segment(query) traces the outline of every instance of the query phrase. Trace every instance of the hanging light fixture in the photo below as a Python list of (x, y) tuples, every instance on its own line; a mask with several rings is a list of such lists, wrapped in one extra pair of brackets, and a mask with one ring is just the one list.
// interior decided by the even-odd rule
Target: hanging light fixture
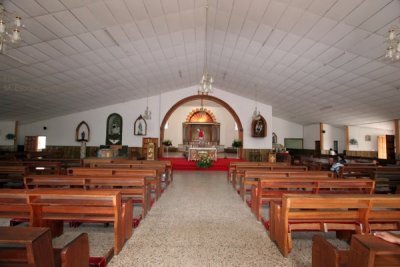
[(386, 51), (385, 58), (390, 59), (394, 61), (400, 60), (400, 28), (395, 26), (393, 26), (389, 29), (388, 34), (386, 40), (387, 46)]
[(260, 112), (257, 108), (257, 87), (255, 84), (255, 108), (253, 112), (252, 119), (255, 120), (259, 120), (261, 117)]
[(209, 95), (207, 94), (212, 93), (214, 80), (212, 76), (208, 73), (207, 66), (207, 54), (208, 56), (207, 48), (208, 22), (208, 2), (207, 0), (205, 7), (206, 12), (205, 29), (205, 39), (204, 60), (204, 65), (202, 79), (201, 77), (199, 88), (198, 90), (198, 94)]
[(9, 12), (5, 10), (5, 8), (1, 2), (0, 4), (0, 53), (4, 53), (6, 48), (6, 43), (7, 45), (12, 44), (10, 45), (15, 44), (21, 41), (21, 36), (20, 31), (23, 26), (21, 17)]
[(148, 82), (146, 81), (147, 92), (146, 107), (146, 108), (143, 115), (141, 116), (146, 120), (151, 120), (152, 112), (149, 110), (148, 105), (148, 94), (149, 94), (148, 90), (149, 92), (148, 87)]

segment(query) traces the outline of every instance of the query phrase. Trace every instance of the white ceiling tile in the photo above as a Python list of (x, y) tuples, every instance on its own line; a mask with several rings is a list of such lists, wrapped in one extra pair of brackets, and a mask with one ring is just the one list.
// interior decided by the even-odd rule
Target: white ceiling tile
[(319, 0), (317, 1), (313, 1), (313, 3), (309, 6), (308, 10), (311, 12), (321, 16), (324, 16), (327, 11), (329, 11), (329, 9), (331, 9), (337, 0)]
[(166, 17), (168, 25), (169, 31), (172, 32), (177, 32), (182, 30), (181, 22), (180, 21), (180, 17), (175, 15), (176, 14), (167, 14)]
[[(42, 41), (47, 41), (52, 40), (57, 38), (57, 35), (54, 34), (45, 27), (35, 19), (26, 19), (24, 23), (27, 30), (38, 38)], [(23, 31), (21, 34), (23, 39)]]
[(301, 37), (291, 34), (289, 34), (285, 36), (285, 37), (279, 45), (278, 48), (285, 51), (291, 51), (291, 50), (299, 41)]
[(258, 42), (263, 43), (270, 34), (272, 31), (272, 27), (269, 26), (265, 24), (260, 24), (255, 33), (253, 39), (254, 40)]
[(136, 21), (141, 20), (148, 19), (149, 17), (148, 13), (146, 9), (143, 1), (137, 1), (125, 0), (125, 3), (133, 17)]
[(102, 25), (100, 21), (96, 19), (96, 17), (92, 14), (88, 8), (84, 7), (79, 7), (81, 8), (72, 9), (71, 11), (76, 18), (84, 25), (86, 29), (91, 30), (97, 30), (102, 28)]
[(347, 25), (343, 23), (338, 23), (335, 27), (328, 32), (321, 40), (321, 42), (328, 44), (333, 45), (342, 39), (347, 35), (354, 30), (354, 27)]
[(178, 13), (179, 11), (179, 9), (178, 0), (164, 0), (160, 2), (162, 3), (163, 9), (166, 14), (173, 13)]
[(280, 19), (277, 24), (276, 27), (282, 30), (286, 31), (290, 31), (297, 22), (302, 15), (304, 11), (304, 10), (294, 7), (289, 6), (285, 11)]
[(74, 36), (70, 36), (70, 37), (63, 38), (64, 42), (65, 42), (74, 49), (79, 52), (85, 52), (90, 50), (89, 47), (84, 44), (81, 40)]
[(286, 33), (282, 31), (278, 30), (274, 30), (269, 36), (265, 44), (266, 45), (271, 47), (275, 47), (278, 46), (286, 35)]
[(144, 1), (145, 5), (145, 7), (151, 18), (152, 17), (158, 17), (163, 15), (162, 5), (161, 4), (160, 0), (146, 0), (148, 1)]
[(247, 15), (249, 19), (259, 22), (263, 16), (266, 11), (267, 8), (270, 1), (268, 0), (253, 0), (247, 14)]
[(393, 1), (391, 2), (380, 10), (360, 25), (360, 28), (371, 32), (374, 32), (380, 29), (393, 20), (397, 19), (399, 18), (400, 10), (400, 1)]
[(91, 33), (83, 33), (85, 34), (80, 34), (76, 36), (87, 46), (91, 48), (92, 49), (98, 49), (103, 47), (99, 40), (94, 37)]
[(311, 30), (315, 23), (316, 24), (321, 18), (321, 16), (305, 11), (300, 18), (293, 27), (291, 31), (291, 32), (300, 36), (304, 36), (307, 32)]
[(67, 55), (71, 55), (76, 53), (77, 51), (75, 50), (67, 44), (62, 40), (61, 39), (57, 39), (55, 40), (49, 41), (48, 44), (62, 53), (62, 54)]
[(108, 8), (111, 12), (116, 21), (121, 24), (132, 23), (133, 19), (129, 11), (129, 10), (125, 4), (124, 0), (107, 0), (106, 3)]
[(97, 2), (92, 4), (88, 5), (88, 8), (94, 18), (98, 18), (97, 21), (104, 27), (116, 25), (117, 23), (116, 19), (110, 11), (110, 10), (104, 2)]
[(339, 21), (346, 17), (351, 11), (361, 4), (364, 0), (351, 0), (353, 1), (345, 0), (338, 0), (330, 9), (326, 14), (326, 18), (327, 17), (334, 20)]
[(52, 15), (63, 25), (70, 31), (75, 34), (86, 32), (87, 30), (85, 27), (70, 11), (66, 10), (67, 11), (63, 11), (56, 13)]
[(337, 22), (328, 18), (324, 17), (314, 25), (314, 26), (306, 35), (306, 37), (316, 41), (318, 41), (333, 28), (337, 25)]
[(287, 6), (287, 4), (275, 1), (270, 1), (267, 11), (264, 16), (261, 22), (270, 26), (275, 27), (286, 8)]
[[(35, 1), (30, 1), (28, 5), (24, 4), (24, 0), (13, 0), (14, 4), (22, 10), (31, 17), (43, 15), (48, 13), (47, 12), (46, 9), (45, 9)], [(8, 10), (12, 10), (16, 11), (17, 10), (11, 9)]]
[(46, 15), (42, 16), (36, 17), (36, 20), (40, 22), (42, 25), (46, 25), (47, 28), (53, 33), (59, 37), (63, 37), (68, 36), (72, 34), (64, 25), (57, 20), (51, 15)]
[(367, 0), (363, 2), (344, 19), (344, 23), (346, 23), (353, 26), (358, 26), (368, 19), (369, 17), (373, 15), (382, 8), (392, 1), (393, 0), (383, 0), (377, 1), (371, 0)]

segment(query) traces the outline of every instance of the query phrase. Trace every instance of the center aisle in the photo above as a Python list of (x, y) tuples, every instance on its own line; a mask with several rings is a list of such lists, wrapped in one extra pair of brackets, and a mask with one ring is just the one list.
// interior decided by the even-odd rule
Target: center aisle
[(231, 186), (226, 183), (226, 172), (185, 172), (174, 172), (174, 180), (140, 225), (134, 232), (133, 236), (128, 240), (120, 254), (114, 257), (107, 266), (212, 266), (310, 266), (311, 250), (306, 248), (307, 256), (293, 252), (285, 259), (280, 253), (261, 224), (256, 219)]

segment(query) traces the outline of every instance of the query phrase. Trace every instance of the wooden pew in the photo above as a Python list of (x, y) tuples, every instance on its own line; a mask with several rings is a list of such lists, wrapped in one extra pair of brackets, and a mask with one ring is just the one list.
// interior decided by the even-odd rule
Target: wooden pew
[(263, 168), (249, 169), (246, 168), (240, 176), (240, 187), (239, 192), (243, 200), (247, 199), (246, 198), (246, 193), (248, 188), (252, 188), (252, 186), (257, 185), (259, 179), (276, 178), (300, 177), (321, 178), (334, 178), (334, 173), (327, 171), (307, 171), (303, 169), (297, 170), (296, 169), (288, 171), (284, 169), (276, 170), (264, 170)]
[(8, 218), (12, 219), (12, 218), (24, 220), (29, 220), (31, 211), (27, 201), (26, 190), (22, 189), (0, 189), (0, 218)]
[(131, 201), (122, 202), (122, 197), (120, 192), (114, 190), (110, 191), (102, 190), (87, 191), (67, 189), (60, 190), (56, 189), (33, 189), (27, 191), (28, 203), (31, 209), (30, 220), (30, 225), (34, 227), (50, 227), (53, 237), (63, 234), (63, 222), (68, 221), (103, 222), (113, 223), (114, 227), (114, 254), (117, 255), (121, 250), (126, 239), (129, 239), (132, 234), (132, 216), (133, 210)]
[(114, 189), (120, 191), (124, 199), (131, 198), (135, 202), (140, 202), (142, 209), (142, 218), (144, 218), (150, 208), (151, 199), (150, 190), (150, 181), (146, 178), (146, 174), (136, 174), (128, 177), (126, 176), (89, 176), (55, 175), (28, 175), (24, 177), (25, 189), (40, 188), (79, 188), (85, 190), (104, 190)]
[(372, 235), (353, 235), (352, 238), (349, 250), (342, 250), (338, 249), (325, 239), (318, 235), (313, 236), (312, 255), (312, 267), (341, 267), (364, 266), (400, 266), (400, 246), (397, 244), (390, 243)]
[(161, 194), (161, 182), (160, 177), (155, 169), (138, 169), (116, 168), (92, 168), (79, 167), (75, 168), (68, 168), (68, 175), (81, 176), (127, 176), (127, 177), (131, 176), (133, 177), (139, 175), (145, 176), (148, 179), (150, 179), (150, 183), (152, 187), (155, 191), (155, 198), (157, 201)]
[(235, 162), (230, 162), (228, 167), (227, 178), (227, 182), (229, 183), (233, 183), (234, 175), (236, 170), (236, 166), (270, 166), (277, 165), (284, 166), (288, 166), (288, 164), (286, 163), (282, 163), (262, 162), (254, 162), (242, 161), (239, 161)]
[(115, 158), (117, 159), (95, 158), (84, 158), (86, 159), (82, 159), (81, 164), (82, 167), (102, 167), (102, 165), (107, 164), (139, 164), (146, 165), (161, 164), (165, 166), (166, 170), (167, 177), (167, 181), (172, 182), (173, 180), (173, 172), (172, 165), (171, 161), (163, 160), (135, 160), (121, 159)]
[(372, 174), (372, 178), (376, 181), (377, 187), (376, 192), (379, 193), (395, 193), (397, 189), (400, 185), (400, 168), (396, 167), (383, 167), (381, 168), (377, 168)]
[[(87, 267), (89, 264), (89, 245), (88, 236), (85, 232), (80, 234), (61, 248), (53, 248), (51, 241), (51, 233), (49, 228), (29, 227), (0, 227), (0, 266), (26, 266), (49, 267), (58, 266), (67, 267)], [(51, 256), (53, 253), (54, 257)]]
[(24, 176), (28, 173), (28, 167), (20, 165), (16, 165), (8, 166), (0, 165), (0, 186), (5, 183), (13, 181), (18, 181), (16, 182), (22, 181)]
[(398, 230), (400, 218), (400, 196), (396, 195), (369, 195), (317, 194), (313, 195), (285, 194), (282, 197), (282, 203), (272, 202), (270, 204), (271, 215), (270, 220), (275, 222), (274, 234), (270, 233), (271, 239), (276, 242), (283, 256), (287, 256), (292, 248), (292, 243), (291, 232), (296, 231), (347, 231), (359, 233), (368, 233), (372, 230)]
[[(263, 205), (268, 205), (272, 201), (281, 201), (283, 194), (293, 193), (300, 194), (373, 194), (375, 187), (375, 182), (370, 179), (334, 179), (326, 177), (319, 177), (316, 173), (315, 177), (309, 176), (302, 177), (299, 175), (295, 177), (283, 178), (267, 178), (259, 179), (257, 186), (253, 186), (252, 195), (252, 212), (254, 213), (258, 220), (261, 220), (261, 214)], [(274, 227), (273, 222), (270, 223), (270, 228)]]

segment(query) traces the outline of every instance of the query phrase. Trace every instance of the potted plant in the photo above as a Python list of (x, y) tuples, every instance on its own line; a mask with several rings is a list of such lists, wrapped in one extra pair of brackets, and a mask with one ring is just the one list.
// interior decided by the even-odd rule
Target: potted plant
[(167, 147), (172, 146), (172, 144), (171, 140), (167, 139), (163, 140), (162, 144)]
[(15, 134), (11, 133), (9, 133), (6, 135), (6, 139), (9, 140), (14, 140), (15, 138)]
[(209, 168), (211, 167), (213, 162), (211, 158), (206, 154), (205, 155), (201, 155), (201, 156), (197, 162), (196, 163), (197, 167), (202, 168)]
[(358, 145), (358, 141), (355, 139), (353, 138), (349, 140), (349, 143), (352, 145)]
[(167, 139), (164, 139), (162, 143), (166, 148), (167, 156), (167, 157), (169, 156), (168, 153), (168, 148), (173, 145), (172, 144), (171, 140)]
[(239, 158), (239, 149), (242, 147), (243, 143), (242, 145), (242, 140), (238, 139), (234, 139), (232, 145), (232, 147), (236, 148), (237, 152), (237, 158)]

